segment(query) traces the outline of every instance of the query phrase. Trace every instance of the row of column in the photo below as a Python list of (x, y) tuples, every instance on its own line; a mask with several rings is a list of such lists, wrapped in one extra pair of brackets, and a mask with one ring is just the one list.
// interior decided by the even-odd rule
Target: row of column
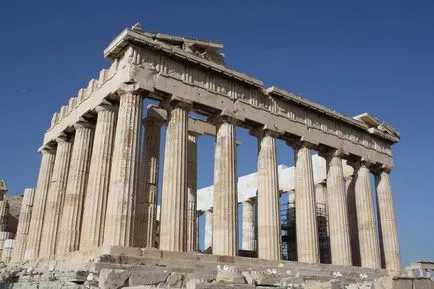
[[(34, 216), (32, 217), (25, 258), (48, 257), (77, 250), (101, 246), (155, 246), (155, 234), (156, 198), (158, 185), (159, 138), (161, 123), (149, 121), (145, 123), (146, 131), (142, 157), (140, 158), (140, 139), (143, 99), (141, 95), (133, 93), (125, 93), (120, 96), (119, 112), (112, 106), (98, 106), (96, 127), (83, 121), (75, 125), (76, 132), (73, 139), (63, 136), (57, 139), (57, 150), (47, 147), (42, 150), (41, 167), (35, 194)], [(188, 133), (188, 115), (190, 106), (181, 102), (171, 102), (167, 108), (168, 112), (162, 190), (160, 232), (160, 250), (176, 251), (193, 250), (197, 245), (196, 224), (188, 220), (196, 220), (195, 200), (196, 188), (196, 161), (187, 156), (195, 154), (195, 136)], [(231, 117), (223, 116), (216, 119), (216, 133), (212, 246), (213, 254), (231, 256), (237, 255), (237, 195), (235, 121)], [(276, 133), (266, 130), (259, 130), (256, 134), (259, 142), (258, 161), (258, 258), (275, 260), (281, 258), (278, 182), (276, 156)], [(319, 263), (319, 251), (315, 207), (311, 149), (305, 142), (295, 146), (295, 177), (298, 260), (303, 262)], [(328, 175), (327, 179), (330, 222), (330, 239), (333, 264), (351, 265), (351, 243), (341, 156), (335, 152), (328, 159)], [(378, 248), (375, 244), (375, 232), (372, 228), (373, 207), (367, 168), (362, 163), (355, 173), (355, 196), (362, 267), (379, 267)], [(391, 268), (396, 267), (399, 256), (388, 172), (383, 171), (378, 180), (378, 197), (381, 228), (384, 236), (392, 236), (383, 242), (386, 264)], [(139, 235), (133, 232), (146, 232)]]

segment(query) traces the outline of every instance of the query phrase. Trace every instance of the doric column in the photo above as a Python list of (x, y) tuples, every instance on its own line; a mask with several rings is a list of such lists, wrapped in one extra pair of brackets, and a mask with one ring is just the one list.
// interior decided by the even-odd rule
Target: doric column
[(138, 189), (140, 140), (141, 124), (143, 105), (143, 97), (139, 93), (133, 92), (126, 92), (120, 95), (120, 102), (114, 144), (110, 177), (109, 191), (107, 203), (105, 227), (103, 244), (106, 246), (123, 246), (128, 247), (133, 245), (133, 230), (135, 218), (134, 213), (136, 196)]
[[(56, 254), (60, 256), (68, 252), (72, 252), (79, 249), (80, 236), (83, 211), (83, 204), (86, 191), (92, 147), (93, 142), (94, 126), (86, 122), (74, 123), (75, 133), (74, 143), (72, 150), (71, 159), (66, 189), (62, 216), (59, 226), (59, 233)], [(86, 223), (95, 220), (85, 220)]]
[(84, 205), (83, 218), (83, 223), (81, 231), (80, 244), (80, 250), (87, 250), (101, 246), (103, 243), (105, 223), (107, 202), (108, 195), (114, 143), (117, 112), (117, 107), (109, 105), (96, 106), (97, 120), (90, 164), (88, 181)]
[(24, 256), (27, 244), (28, 237), (30, 225), (30, 221), (32, 217), (32, 214), (34, 198), (35, 189), (27, 188), (25, 190), (20, 212), (18, 225), (16, 235), (14, 248), (12, 256), (12, 261), (16, 262), (24, 260)]
[(41, 162), (37, 184), (34, 196), (34, 204), (31, 218), (25, 254), (24, 255), (24, 260), (35, 259), (39, 255), (39, 251), (42, 231), (45, 213), (48, 190), (52, 175), (55, 157), (55, 151), (47, 147), (41, 150), (42, 157)]
[(213, 220), (213, 255), (237, 256), (237, 188), (236, 165), (236, 149), (235, 134), (236, 128), (233, 120), (227, 117), (221, 117), (216, 124), (217, 130), (215, 152), (214, 175), (214, 188), (213, 213), (215, 218)]
[(140, 194), (137, 199), (137, 207), (138, 215), (136, 218), (136, 226), (139, 228), (136, 231), (136, 242), (141, 247), (155, 247), (156, 241), (156, 228), (157, 200), (158, 192), (159, 170), (160, 148), (160, 142), (161, 128), (163, 121), (154, 117), (149, 116), (143, 121), (144, 135), (141, 160), (141, 180)]
[(380, 243), (382, 251), (384, 254), (386, 268), (392, 270), (400, 270), (401, 268), (400, 251), (396, 223), (394, 206), (390, 180), (390, 169), (384, 168), (375, 176), (376, 182), (377, 200), (379, 223)]
[(166, 137), (162, 191), (160, 233), (160, 249), (170, 251), (185, 251), (186, 245), (185, 233), (186, 229), (187, 184), (187, 154), (188, 132), (188, 115), (189, 105), (181, 102), (171, 103), (169, 110)]
[(361, 264), (362, 267), (373, 268), (380, 268), (380, 259), (375, 217), (374, 209), (374, 205), (370, 182), (370, 171), (365, 162), (361, 162), (354, 165), (355, 174), (355, 199), (357, 215), (359, 244), (360, 248)]
[(189, 132), (188, 136), (187, 155), (187, 218), (187, 229), (186, 234), (187, 244), (186, 251), (197, 251), (198, 248), (197, 243), (197, 214), (196, 210), (197, 206), (197, 164), (197, 140), (198, 134), (193, 132)]
[(57, 149), (52, 176), (47, 197), (47, 201), (45, 210), (45, 214), (41, 240), (39, 256), (42, 257), (49, 257), (55, 255), (56, 246), (58, 239), (59, 222), (62, 214), (68, 173), (72, 148), (72, 143), (67, 137), (60, 137), (55, 140), (58, 142)]
[(355, 196), (355, 183), (356, 179), (354, 175), (350, 175), (345, 178), (346, 187), (347, 205), (349, 227), (351, 248), (351, 257), (353, 266), (361, 266), (360, 249), (359, 242), (358, 229), (357, 214)]
[(257, 220), (258, 226), (258, 257), (263, 259), (274, 260), (281, 260), (280, 216), (279, 209), (279, 197), (278, 176), (276, 156), (276, 140), (277, 134), (266, 130), (258, 133), (258, 179), (257, 208), (258, 216)]
[(212, 209), (208, 209), (210, 210), (205, 211), (205, 223), (204, 250), (207, 250), (208, 248), (212, 248), (213, 240), (212, 242), (213, 236), (213, 213)]
[(255, 230), (254, 205), (254, 201), (250, 199), (243, 202), (242, 205), (242, 250), (255, 251)]
[(306, 143), (301, 143), (293, 146), (295, 154), (295, 188), (296, 218), (297, 252), (299, 262), (314, 263), (320, 263), (319, 249), (319, 245), (314, 194), (314, 186), (311, 150)]
[(352, 266), (349, 225), (348, 218), (347, 200), (345, 189), (345, 182), (343, 172), (342, 159), (340, 154), (337, 151), (327, 156), (327, 201), (328, 205), (329, 227), (331, 258), (332, 264), (337, 265)]
[(7, 228), (8, 223), (9, 205), (8, 200), (4, 199), (0, 201), (0, 231), (8, 231)]

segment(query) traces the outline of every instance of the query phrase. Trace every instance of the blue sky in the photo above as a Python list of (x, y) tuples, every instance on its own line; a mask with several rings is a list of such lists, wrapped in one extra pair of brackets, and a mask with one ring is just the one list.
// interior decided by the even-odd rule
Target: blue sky
[[(393, 148), (396, 166), (392, 174), (392, 178), (403, 260), (405, 264), (418, 259), (434, 259), (434, 194), (432, 185), (434, 152), (430, 149), (434, 140), (432, 125), (434, 88), (434, 0), (406, 1), (228, 1), (129, 1), (124, 4), (118, 1), (5, 1), (0, 8), (1, 53), (0, 82), (0, 177), (7, 180), (12, 194), (21, 192), (27, 187), (35, 187), (40, 159), (37, 150), (53, 113), (82, 87), (86, 87), (90, 78), (97, 78), (100, 69), (109, 66), (101, 51), (125, 27), (140, 21), (144, 29), (184, 36), (190, 36), (223, 42), (227, 63), (233, 68), (262, 80), (267, 86), (276, 85), (351, 116), (364, 112), (368, 112), (390, 123), (401, 132), (402, 141)], [(238, 173), (242, 175), (256, 170), (256, 142), (246, 131), (238, 130), (238, 137), (243, 143), (239, 149)], [(206, 186), (212, 182), (212, 138), (204, 138), (199, 141), (199, 187)], [(282, 143), (278, 143), (279, 163), (292, 164), (292, 152)]]

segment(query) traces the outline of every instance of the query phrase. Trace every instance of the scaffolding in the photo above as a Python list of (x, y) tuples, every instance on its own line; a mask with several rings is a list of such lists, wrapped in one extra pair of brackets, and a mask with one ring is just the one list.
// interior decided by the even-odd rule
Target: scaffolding
[[(294, 201), (293, 203), (281, 204), (280, 208), (281, 220), (282, 249), (282, 255), (284, 260), (288, 260), (297, 261), (297, 253), (296, 230), (296, 216), (295, 212), (296, 208)], [(330, 263), (331, 261), (328, 228), (328, 214), (325, 204), (317, 203), (316, 206), (318, 233), (320, 256), (320, 263)]]

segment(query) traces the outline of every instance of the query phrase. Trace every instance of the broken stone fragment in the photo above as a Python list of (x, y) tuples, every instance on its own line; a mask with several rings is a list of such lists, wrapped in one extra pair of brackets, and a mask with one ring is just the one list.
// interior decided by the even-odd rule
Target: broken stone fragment
[(129, 280), (129, 286), (146, 285), (156, 285), (165, 283), (169, 275), (169, 272), (153, 271), (132, 271)]
[(100, 271), (99, 278), (99, 287), (102, 289), (118, 289), (124, 287), (126, 284), (127, 279), (129, 278), (131, 274), (130, 272), (126, 270), (116, 269), (103, 269)]

